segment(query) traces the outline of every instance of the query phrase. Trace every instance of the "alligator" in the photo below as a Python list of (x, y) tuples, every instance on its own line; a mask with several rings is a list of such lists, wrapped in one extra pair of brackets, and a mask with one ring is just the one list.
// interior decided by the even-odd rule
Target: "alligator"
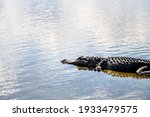
[(93, 69), (96, 71), (109, 70), (117, 71), (120, 72), (135, 73), (139, 75), (141, 75), (150, 76), (150, 60), (137, 58), (129, 57), (109, 57), (105, 58), (101, 57), (88, 57), (88, 56), (86, 57), (82, 56), (76, 59), (77, 60), (70, 61), (66, 59), (62, 59), (64, 60), (60, 61), (64, 64), (70, 64), (75, 65), (79, 67), (85, 67)]

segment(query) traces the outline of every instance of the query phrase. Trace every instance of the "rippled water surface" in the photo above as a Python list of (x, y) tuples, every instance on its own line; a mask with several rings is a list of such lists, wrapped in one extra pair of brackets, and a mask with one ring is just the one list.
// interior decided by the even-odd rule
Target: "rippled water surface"
[(119, 77), (106, 74), (103, 72), (97, 72), (85, 70), (79, 70), (74, 66), (60, 64), (60, 61), (65, 58), (70, 59), (74, 59), (82, 55), (87, 56), (100, 56), (104, 57), (113, 56), (127, 56), (150, 59), (150, 0), (0, 0), (0, 99), (150, 99), (150, 79), (146, 78), (134, 78), (130, 76), (126, 78), (119, 76)]

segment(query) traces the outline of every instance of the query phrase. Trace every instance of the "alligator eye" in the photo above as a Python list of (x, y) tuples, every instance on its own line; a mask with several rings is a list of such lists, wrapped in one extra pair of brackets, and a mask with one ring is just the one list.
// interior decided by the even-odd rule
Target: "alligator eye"
[(84, 58), (85, 57), (81, 56), (76, 59), (76, 60), (80, 60)]

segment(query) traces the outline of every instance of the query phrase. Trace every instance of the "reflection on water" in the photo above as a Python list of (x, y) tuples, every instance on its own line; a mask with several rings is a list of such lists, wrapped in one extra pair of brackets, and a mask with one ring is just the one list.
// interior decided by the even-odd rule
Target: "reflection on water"
[(109, 74), (113, 76), (121, 77), (126, 78), (130, 78), (143, 79), (150, 79), (150, 76), (146, 76), (135, 74), (137, 73), (130, 73), (118, 72), (109, 70), (105, 70), (107, 71), (104, 71), (104, 73)]
[(126, 75), (130, 78), (121, 78), (119, 77), (115, 78), (102, 72), (89, 72), (85, 70), (80, 71), (71, 66), (64, 66), (59, 62), (64, 58), (76, 58), (81, 55), (88, 56), (100, 56), (104, 57), (111, 56), (128, 56), (149, 59), (150, 43), (149, 39), (150, 35), (150, 14), (149, 16), (150, 8), (150, 1), (148, 0), (90, 0), (44, 0), (0, 0), (0, 77), (0, 99), (150, 99), (150, 80), (142, 78), (139, 80), (131, 78), (132, 76)]
[[(112, 76), (115, 77), (129, 78), (143, 79), (150, 79), (150, 76), (139, 75), (135, 73), (131, 73), (121, 72), (110, 70), (104, 70), (100, 72), (104, 72), (104, 73)], [(78, 70), (86, 70), (93, 71), (98, 72), (94, 70), (95, 69), (84, 67), (78, 67), (77, 66)]]

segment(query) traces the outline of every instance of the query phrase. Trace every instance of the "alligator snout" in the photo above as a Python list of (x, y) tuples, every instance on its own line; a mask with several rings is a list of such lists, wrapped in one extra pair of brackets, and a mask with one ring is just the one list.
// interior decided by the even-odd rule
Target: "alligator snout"
[(66, 64), (67, 60), (65, 59), (64, 58), (61, 62), (61, 63)]
[(61, 62), (61, 63), (66, 64), (74, 64), (74, 61), (68, 61), (67, 59), (63, 59)]

